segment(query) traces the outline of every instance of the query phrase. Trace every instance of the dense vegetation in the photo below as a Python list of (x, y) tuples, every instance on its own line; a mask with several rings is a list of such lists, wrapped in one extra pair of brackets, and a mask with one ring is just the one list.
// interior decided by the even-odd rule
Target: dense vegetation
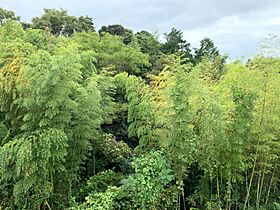
[(46, 9), (42, 16), (33, 18), (32, 23), (24, 23), (12, 12), (0, 8), (0, 209), (128, 209), (206, 209), (210, 210), (227, 209), (280, 209), (280, 79), (279, 36), (271, 36), (265, 41), (261, 54), (245, 62), (237, 61), (226, 64), (226, 56), (222, 55), (209, 38), (202, 39), (199, 47), (194, 50), (184, 38), (181, 31), (174, 28), (169, 33), (165, 33), (165, 43), (160, 43), (155, 35), (146, 31), (134, 32), (119, 25), (103, 26), (97, 33), (89, 16), (73, 17), (63, 10)]

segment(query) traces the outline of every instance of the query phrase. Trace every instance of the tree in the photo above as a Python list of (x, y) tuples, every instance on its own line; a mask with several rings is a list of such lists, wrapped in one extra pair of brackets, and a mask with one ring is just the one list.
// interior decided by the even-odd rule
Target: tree
[(95, 31), (95, 30), (92, 18), (91, 18), (88, 16), (79, 16), (81, 17), (68, 16), (65, 20), (65, 24), (62, 34), (66, 36), (69, 36), (76, 32), (86, 32)]
[(149, 88), (143, 81), (138, 78), (134, 76), (129, 76), (126, 74), (123, 73), (116, 75), (116, 79), (120, 86), (125, 89), (125, 97), (128, 102), (128, 108), (127, 106), (128, 111), (127, 122), (129, 123), (128, 130), (128, 138), (134, 137), (138, 137), (139, 141), (138, 149), (148, 150), (154, 148), (157, 143), (155, 140), (153, 133), (154, 119), (154, 115), (150, 101), (151, 93)]
[(0, 8), (0, 24), (3, 25), (7, 22), (8, 19), (18, 21), (20, 20), (20, 17), (15, 15), (16, 14), (12, 11), (7, 10), (2, 8)]
[(56, 43), (55, 37), (50, 33), (48, 32), (37, 29), (28, 28), (26, 31), (25, 41), (31, 44), (37, 49), (45, 50), (49, 50), (53, 49), (53, 48)]
[[(244, 209), (248, 206), (254, 206), (257, 208), (265, 202), (265, 207), (270, 198), (271, 186), (268, 182), (265, 185), (262, 180), (269, 180), (271, 184), (275, 182), (273, 181), (276, 169), (279, 162), (279, 153), (275, 152), (280, 149), (278, 132), (279, 130), (278, 121), (280, 119), (273, 116), (279, 116), (279, 109), (276, 105), (279, 98), (274, 96), (279, 95), (279, 72), (279, 58), (275, 57), (264, 58), (263, 56), (250, 61), (249, 69), (254, 72), (254, 80), (256, 83), (255, 88), (259, 97), (255, 104), (253, 128), (253, 131), (256, 137), (252, 139), (250, 151), (250, 158), (247, 163), (250, 167), (250, 176), (246, 196), (244, 203)], [(256, 198), (254, 203), (249, 199), (255, 189), (256, 193)], [(266, 201), (264, 201), (264, 197), (266, 194)]]
[(172, 181), (173, 177), (172, 172), (168, 163), (166, 159), (161, 151), (153, 151), (136, 158), (133, 160), (132, 165), (134, 172), (122, 181), (122, 185), (120, 187), (110, 186), (106, 191), (99, 193), (90, 193), (88, 197), (86, 198), (86, 202), (76, 208), (81, 209), (136, 209), (140, 208), (145, 210), (148, 209), (158, 209), (158, 206), (164, 206), (168, 201), (161, 202), (161, 197), (165, 191), (165, 187)]
[(137, 32), (135, 35), (137, 42), (139, 45), (142, 53), (145, 53), (149, 55), (150, 56), (150, 60), (153, 65), (156, 61), (162, 54), (162, 53), (160, 50), (161, 45), (154, 35), (146, 31), (139, 31), (141, 32)]
[(194, 60), (196, 64), (200, 62), (204, 57), (206, 57), (211, 61), (216, 60), (214, 59), (220, 55), (219, 51), (215, 45), (214, 44), (212, 40), (208, 38), (205, 38), (200, 41), (200, 47), (198, 48), (194, 48), (194, 54), (195, 52), (194, 59)]
[(63, 29), (65, 23), (65, 19), (67, 15), (67, 11), (65, 10), (59, 9), (61, 10), (53, 9), (44, 9), (44, 14), (40, 17), (34, 17), (32, 20), (32, 27), (37, 29), (48, 30), (53, 34), (56, 36), (60, 35)]
[(76, 42), (81, 45), (85, 45), (85, 43), (89, 43), (86, 45), (91, 47), (87, 48), (96, 51), (95, 57), (97, 60), (97, 68), (101, 70), (103, 69), (111, 72), (115, 74), (122, 72), (127, 72), (134, 75), (143, 75), (147, 72), (148, 68), (151, 64), (150, 64), (148, 59), (148, 55), (141, 53), (139, 49), (136, 49), (129, 45), (127, 45), (122, 42), (120, 37), (111, 35), (107, 33), (100, 37), (100, 40), (98, 34), (84, 34), (80, 33), (73, 37)]
[(0, 182), (4, 187), (7, 181), (8, 181), (12, 187), (13, 197), (10, 197), (8, 205), (19, 208), (34, 209), (49, 205), (48, 201), (55, 191), (56, 185), (54, 182), (58, 174), (63, 172), (65, 168), (64, 167), (65, 157), (67, 153), (66, 149), (67, 147), (67, 137), (63, 131), (55, 129), (46, 129), (38, 130), (14, 139), (4, 145), (0, 149), (0, 158), (1, 156), (0, 165), (1, 169), (0, 173), (1, 175)]
[(0, 110), (5, 115), (4, 119), (9, 126), (9, 129), (14, 137), (18, 133), (22, 116), (22, 109), (19, 108), (20, 104), (16, 103), (20, 98), (20, 94), (18, 88), (20, 81), (20, 76), (23, 70), (23, 66), (27, 63), (27, 58), (32, 54), (35, 49), (31, 44), (24, 41), (25, 33), (18, 23), (12, 21), (8, 21), (6, 25), (1, 29), (3, 29), (0, 34), (0, 46), (1, 50), (0, 55), (0, 90), (1, 88), (0, 99), (1, 103)]
[(167, 33), (164, 34), (165, 40), (166, 40), (164, 44), (163, 44), (161, 48), (164, 53), (167, 54), (173, 54), (177, 52), (185, 53), (186, 54), (190, 54), (191, 50), (190, 48), (190, 44), (185, 40), (183, 38), (183, 32), (174, 28), (172, 28), (171, 32)]
[(66, 10), (60, 9), (61, 10), (55, 9), (44, 9), (44, 14), (39, 17), (36, 17), (32, 19), (32, 25), (31, 23), (32, 28), (41, 29), (49, 31), (54, 35), (57, 36), (59, 35), (70, 36), (75, 32), (81, 32), (94, 31), (94, 28), (93, 23), (91, 18), (87, 16), (73, 17), (75, 16), (69, 16)]
[(123, 43), (128, 44), (130, 43), (133, 35), (133, 32), (129, 29), (125, 28), (121, 25), (117, 24), (113, 24), (115, 25), (102, 26), (100, 30), (98, 31), (101, 36), (103, 32), (104, 33), (108, 33), (112, 35), (114, 35), (121, 36), (123, 39)]
[(206, 38), (201, 41), (201, 46), (195, 49), (195, 60), (192, 60), (189, 46), (183, 38), (182, 32), (175, 29), (166, 35), (165, 52), (155, 36), (145, 30), (132, 35), (130, 44), (125, 42), (126, 29), (119, 25), (106, 26), (100, 34), (93, 31), (91, 18), (84, 16), (77, 17), (69, 16), (65, 10), (49, 9), (32, 23), (43, 29), (33, 28), (5, 16), (0, 25), (0, 209), (190, 209), (279, 209), (280, 145), (280, 79), (279, 38), (275, 35), (265, 40), (262, 53), (244, 63), (238, 61), (227, 63), (212, 41)]
[(211, 60), (207, 57), (203, 57), (202, 59), (197, 65), (201, 70), (201, 77), (211, 85), (211, 84), (216, 83), (217, 83), (226, 72), (227, 71), (227, 67), (225, 65), (225, 59), (227, 58), (219, 55)]

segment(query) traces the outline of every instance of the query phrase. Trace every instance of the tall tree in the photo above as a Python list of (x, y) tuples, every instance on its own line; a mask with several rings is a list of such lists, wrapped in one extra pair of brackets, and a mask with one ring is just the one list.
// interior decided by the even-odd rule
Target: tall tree
[(162, 53), (160, 49), (161, 45), (154, 35), (146, 31), (140, 31), (135, 34), (136, 39), (138, 44), (139, 44), (141, 51), (142, 52), (147, 54), (150, 56), (150, 60), (153, 65), (159, 57), (160, 57)]
[(200, 47), (198, 48), (194, 48), (194, 60), (196, 64), (200, 62), (204, 57), (206, 57), (210, 60), (213, 61), (216, 57), (220, 55), (219, 51), (215, 45), (214, 44), (212, 40), (208, 38), (205, 38), (200, 41)]
[(86, 34), (80, 33), (73, 37), (76, 42), (83, 46), (83, 45), (87, 44), (87, 49), (93, 50), (96, 52), (95, 57), (97, 60), (97, 69), (109, 71), (113, 74), (116, 74), (120, 72), (127, 72), (134, 75), (144, 75), (147, 71), (148, 67), (151, 66), (148, 59), (149, 57), (148, 55), (144, 54), (138, 49), (136, 49), (129, 45), (124, 44), (121, 39), (121, 37), (115, 36), (107, 33), (103, 35), (99, 38), (98, 34), (93, 33)]
[(164, 34), (165, 39), (165, 43), (163, 44), (161, 48), (164, 53), (168, 54), (172, 54), (178, 52), (180, 52), (188, 54), (191, 52), (190, 45), (183, 37), (183, 32), (174, 28), (172, 28), (171, 32), (167, 33)]
[(3, 25), (7, 22), (8, 19), (18, 21), (20, 20), (20, 17), (15, 15), (16, 14), (12, 11), (7, 10), (2, 8), (0, 8), (0, 24)]
[(39, 17), (36, 17), (32, 19), (32, 25), (31, 23), (32, 28), (47, 30), (48, 30), (53, 34), (56, 36), (61, 35), (69, 36), (73, 34), (75, 32), (81, 32), (94, 31), (94, 27), (93, 22), (91, 18), (87, 16), (76, 17), (68, 15), (67, 11), (62, 9), (44, 9), (44, 14)]
[(99, 34), (106, 33), (108, 33), (112, 35), (122, 36), (121, 37), (123, 38), (123, 42), (126, 44), (129, 44), (131, 41), (133, 34), (133, 32), (129, 29), (125, 28), (121, 25), (117, 24), (113, 24), (115, 25), (102, 26), (100, 30), (99, 31), (98, 30)]

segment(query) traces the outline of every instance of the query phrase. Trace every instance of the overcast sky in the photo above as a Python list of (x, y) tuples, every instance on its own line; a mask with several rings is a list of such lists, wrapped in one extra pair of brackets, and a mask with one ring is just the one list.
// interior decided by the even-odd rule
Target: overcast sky
[(153, 31), (157, 31), (161, 34), (169, 31), (174, 27), (184, 32), (184, 38), (195, 47), (203, 37), (207, 37), (211, 38), (223, 53), (228, 53), (231, 58), (238, 58), (242, 56), (248, 57), (256, 53), (261, 39), (271, 33), (280, 34), (280, 0), (23, 0), (0, 0), (0, 6), (13, 11), (25, 21), (30, 21), (32, 17), (41, 15), (44, 8), (62, 8), (68, 10), (69, 15), (87, 15), (91, 16), (97, 29), (103, 25), (114, 24), (118, 23), (135, 31), (144, 30)]

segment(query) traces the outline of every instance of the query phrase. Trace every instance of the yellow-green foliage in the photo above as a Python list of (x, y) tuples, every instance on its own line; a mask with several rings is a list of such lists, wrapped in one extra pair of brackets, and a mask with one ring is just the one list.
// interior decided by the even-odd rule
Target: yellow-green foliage
[[(239, 61), (225, 64), (225, 56), (221, 56), (211, 40), (205, 39), (201, 48), (195, 50), (196, 55), (192, 55), (188, 44), (182, 39), (180, 31), (173, 29), (179, 36), (183, 48), (171, 49), (168, 42), (163, 47), (146, 31), (135, 36), (130, 32), (130, 41), (124, 43), (123, 37), (104, 33), (99, 34), (95, 32), (90, 18), (82, 17), (76, 19), (72, 16), (61, 17), (66, 28), (53, 28), (49, 16), (67, 15), (66, 11), (46, 10), (48, 14), (34, 20), (32, 26), (36, 28), (46, 26), (46, 30), (36, 29), (23, 29), (19, 22), (3, 19), (0, 28), (0, 209), (186, 209), (192, 207), (199, 209), (275, 209), (279, 206), (280, 152), (280, 59), (278, 53), (278, 38), (274, 36), (272, 42), (274, 46), (265, 46), (268, 51), (244, 63)], [(72, 24), (65, 17), (83, 23), (88, 23), (88, 30)], [(78, 27), (78, 32), (74, 34), (73, 27)], [(49, 26), (56, 36), (50, 35)]]

